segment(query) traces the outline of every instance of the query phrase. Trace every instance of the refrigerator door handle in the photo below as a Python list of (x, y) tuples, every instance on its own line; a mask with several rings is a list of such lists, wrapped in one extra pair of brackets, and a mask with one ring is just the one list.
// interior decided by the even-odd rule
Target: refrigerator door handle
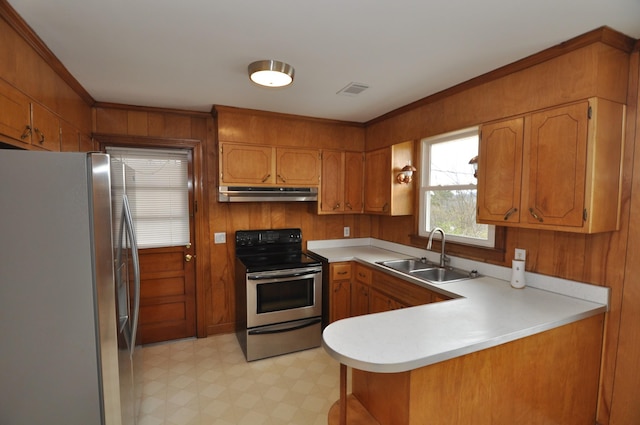
[(130, 354), (132, 355), (135, 349), (136, 343), (140, 304), (140, 269), (137, 243), (132, 216), (127, 196), (126, 193), (123, 197), (123, 219), (130, 244), (131, 255), (133, 268), (134, 280), (134, 291), (132, 311), (131, 313), (132, 317)]

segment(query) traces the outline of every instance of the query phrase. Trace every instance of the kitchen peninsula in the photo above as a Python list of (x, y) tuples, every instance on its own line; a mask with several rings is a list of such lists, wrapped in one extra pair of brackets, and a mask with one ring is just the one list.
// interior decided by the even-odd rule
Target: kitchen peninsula
[[(323, 334), (323, 345), (329, 354), (341, 363), (341, 398), (328, 414), (330, 424), (483, 424), (533, 424), (548, 423), (579, 424), (594, 423), (604, 320), (609, 294), (606, 288), (527, 273), (528, 287), (519, 290), (511, 288), (508, 281), (510, 269), (453, 258), (452, 265), (469, 270), (477, 269), (482, 277), (436, 285), (414, 282), (453, 299), (445, 301), (341, 320), (328, 325)], [(326, 259), (328, 263), (350, 261), (399, 276), (376, 262), (384, 260), (434, 255), (421, 250), (374, 239), (308, 242), (308, 250)], [(352, 367), (352, 395), (346, 396), (346, 367)], [(339, 421), (346, 413), (346, 422)]]

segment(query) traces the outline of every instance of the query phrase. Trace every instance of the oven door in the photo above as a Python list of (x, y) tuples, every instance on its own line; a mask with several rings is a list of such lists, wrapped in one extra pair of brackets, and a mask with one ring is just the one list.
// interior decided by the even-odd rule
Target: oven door
[(307, 318), (322, 316), (322, 267), (307, 267), (305, 268), (247, 273), (246, 279), (247, 293), (247, 328), (292, 321)]

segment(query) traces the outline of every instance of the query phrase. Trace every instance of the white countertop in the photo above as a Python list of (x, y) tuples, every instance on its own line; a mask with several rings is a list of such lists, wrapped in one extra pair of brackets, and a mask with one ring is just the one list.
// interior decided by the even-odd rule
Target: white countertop
[[(414, 369), (491, 347), (541, 332), (607, 311), (609, 288), (526, 273), (528, 286), (523, 289), (513, 289), (504, 276), (510, 276), (510, 269), (468, 262), (466, 269), (477, 268), (484, 277), (430, 286), (414, 281), (431, 289), (458, 297), (447, 301), (345, 319), (330, 324), (323, 332), (323, 346), (330, 355), (345, 365), (372, 372), (400, 372)], [(373, 239), (345, 240), (331, 241), (309, 241), (307, 249), (331, 261), (358, 261), (400, 277), (405, 276), (374, 263), (385, 260), (425, 256), (425, 251)], [(426, 254), (431, 261), (437, 260), (431, 254)]]

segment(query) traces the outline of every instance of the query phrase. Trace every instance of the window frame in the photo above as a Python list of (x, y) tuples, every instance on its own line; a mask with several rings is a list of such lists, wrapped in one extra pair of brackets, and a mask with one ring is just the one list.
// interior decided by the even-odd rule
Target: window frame
[[(422, 173), (419, 180), (420, 184), (418, 188), (418, 202), (417, 229), (419, 238), (427, 238), (431, 230), (426, 228), (426, 220), (429, 206), (425, 203), (430, 191), (475, 190), (477, 194), (477, 183), (458, 185), (436, 186), (428, 185), (430, 174), (430, 146), (439, 143), (449, 142), (454, 140), (472, 136), (478, 137), (478, 144), (480, 136), (480, 126), (476, 126), (427, 137), (421, 139), (419, 153)], [(495, 249), (504, 244), (499, 242), (499, 238), (503, 238), (504, 232), (498, 231), (494, 225), (488, 225), (488, 239), (481, 239), (447, 234), (447, 242), (472, 247), (477, 247), (483, 249)]]

